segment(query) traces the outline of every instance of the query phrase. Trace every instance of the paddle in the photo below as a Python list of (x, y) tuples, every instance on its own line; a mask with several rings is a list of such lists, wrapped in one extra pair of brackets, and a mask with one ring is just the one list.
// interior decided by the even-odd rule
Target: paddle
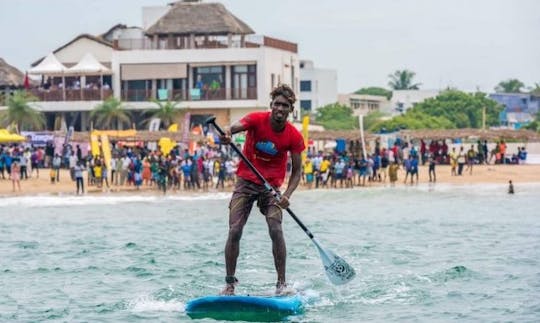
[[(355, 272), (353, 268), (343, 259), (332, 252), (324, 249), (314, 237), (314, 236), (304, 224), (300, 220), (289, 207), (285, 209), (295, 221), (309, 237), (316, 247), (319, 253), (327, 276), (332, 283), (338, 285), (345, 284), (354, 278)], [(235, 144), (231, 142), (229, 145), (242, 159), (246, 164), (263, 183), (267, 190), (271, 192), (275, 199), (279, 201), (281, 198), (280, 192), (274, 189), (270, 184)], [(206, 120), (206, 124), (212, 124), (217, 131), (222, 135), (226, 134), (215, 121), (216, 117), (212, 116)]]

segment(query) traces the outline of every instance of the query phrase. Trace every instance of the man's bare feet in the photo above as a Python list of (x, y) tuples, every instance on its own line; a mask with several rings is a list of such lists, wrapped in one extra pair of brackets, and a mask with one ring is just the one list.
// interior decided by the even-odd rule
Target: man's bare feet
[(226, 284), (225, 288), (220, 292), (220, 295), (226, 296), (230, 296), (234, 295), (235, 287), (235, 285), (233, 284)]
[(282, 282), (277, 282), (276, 284), (276, 288), (275, 295), (280, 296), (289, 295), (294, 293), (294, 289), (291, 288), (291, 289), (288, 288), (286, 283)]
[(226, 276), (226, 283), (225, 287), (220, 293), (220, 295), (230, 296), (234, 295), (235, 290), (235, 286), (238, 284), (238, 280), (233, 276)]

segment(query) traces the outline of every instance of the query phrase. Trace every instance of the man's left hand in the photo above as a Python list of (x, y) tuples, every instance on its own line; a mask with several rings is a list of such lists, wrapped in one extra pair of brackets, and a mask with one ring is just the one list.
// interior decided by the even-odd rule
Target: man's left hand
[(289, 198), (286, 196), (284, 195), (283, 194), (278, 202), (276, 202), (276, 205), (283, 209), (284, 209), (288, 208), (290, 204), (289, 202)]

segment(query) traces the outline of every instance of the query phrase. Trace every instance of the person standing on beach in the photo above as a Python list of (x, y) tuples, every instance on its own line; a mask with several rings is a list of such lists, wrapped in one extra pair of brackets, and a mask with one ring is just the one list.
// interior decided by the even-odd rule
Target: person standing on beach
[(249, 161), (256, 167), (275, 190), (279, 190), (285, 179), (288, 153), (290, 153), (292, 164), (291, 175), (285, 192), (281, 194), (281, 198), (278, 202), (264, 184), (243, 161), (239, 163), (234, 191), (229, 206), (229, 228), (228, 237), (225, 248), (226, 274), (225, 280), (226, 284), (221, 294), (226, 295), (233, 295), (238, 281), (235, 275), (241, 236), (254, 202), (256, 201), (261, 213), (265, 215), (272, 243), (272, 248), (275, 268), (277, 273), (276, 294), (281, 294), (286, 287), (286, 246), (282, 230), (282, 209), (289, 207), (289, 199), (301, 181), (301, 153), (305, 148), (304, 141), (301, 134), (292, 124), (287, 121), (289, 114), (293, 111), (296, 98), (292, 89), (286, 85), (280, 85), (271, 92), (270, 112), (254, 112), (247, 115), (227, 129), (225, 135), (220, 136), (220, 142), (224, 144), (230, 144), (232, 134), (247, 131), (246, 140), (243, 151)]
[(76, 186), (77, 190), (76, 193), (78, 196), (80, 191), (80, 194), (84, 194), (84, 183), (83, 174), (84, 168), (79, 160), (74, 168), (74, 174), (76, 181)]
[(20, 180), (21, 172), (21, 168), (18, 161), (14, 161), (11, 165), (11, 178), (12, 182), (13, 192), (15, 192), (17, 187), (19, 192), (21, 191)]
[(428, 160), (429, 174), (429, 182), (436, 182), (436, 174), (435, 170), (436, 162), (435, 156), (432, 154), (431, 153)]

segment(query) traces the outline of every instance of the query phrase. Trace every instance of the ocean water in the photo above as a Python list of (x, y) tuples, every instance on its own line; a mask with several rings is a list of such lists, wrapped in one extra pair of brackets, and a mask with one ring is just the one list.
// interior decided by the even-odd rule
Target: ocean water
[[(504, 185), (449, 186), (436, 184), (409, 187), (306, 191), (296, 192), (291, 207), (324, 247), (346, 259), (357, 271), (356, 279), (344, 286), (333, 286), (326, 278), (317, 252), (310, 240), (291, 218), (285, 217), (284, 226), (288, 250), (288, 280), (290, 285), (302, 292), (306, 305), (305, 314), (289, 319), (294, 322), (359, 322), (363, 321), (394, 322), (414, 321), (423, 322), (491, 322), (498, 321), (539, 322), (540, 316), (540, 184), (517, 185), (515, 195), (508, 195)], [(183, 312), (186, 302), (192, 298), (217, 293), (223, 287), (224, 271), (223, 249), (227, 231), (227, 208), (229, 193), (187, 196), (47, 196), (2, 198), (0, 205), (0, 322), (7, 322), (187, 322), (192, 320)], [(272, 292), (275, 279), (270, 242), (263, 217), (255, 208), (244, 231), (238, 267), (239, 294), (256, 294)]]

